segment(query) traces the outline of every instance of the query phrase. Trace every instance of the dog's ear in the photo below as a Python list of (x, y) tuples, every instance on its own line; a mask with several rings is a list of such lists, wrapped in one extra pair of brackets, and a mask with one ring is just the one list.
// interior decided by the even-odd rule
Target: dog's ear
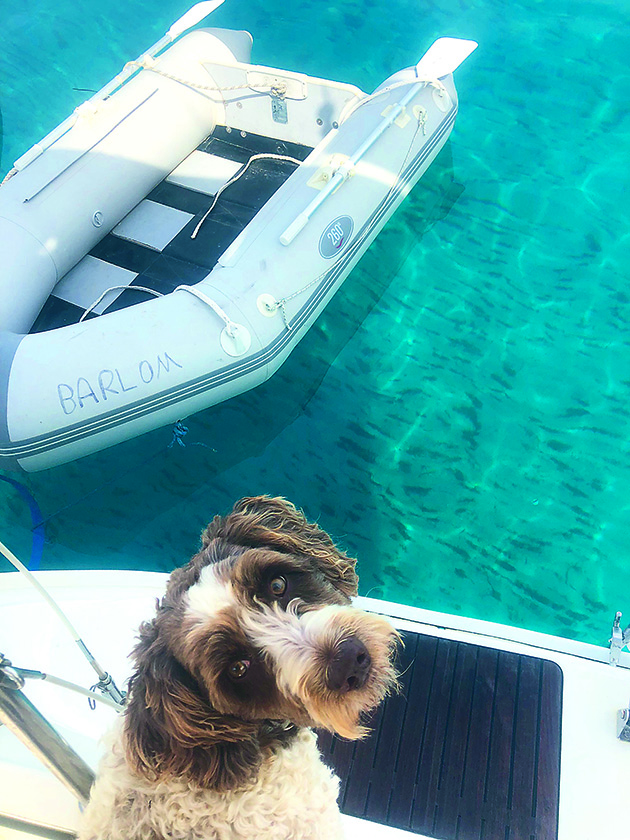
[(343, 595), (349, 598), (357, 594), (358, 578), (355, 570), (356, 560), (348, 556), (337, 547), (329, 535), (313, 523), (309, 523), (303, 513), (287, 500), (277, 497), (257, 496), (240, 499), (227, 517), (216, 517), (203, 534), (203, 542), (206, 547), (215, 539), (221, 539), (233, 545), (248, 547), (270, 548), (281, 552), (308, 557), (316, 562), (317, 566)]
[(261, 763), (262, 755), (256, 726), (218, 713), (204, 697), (202, 690), (194, 678), (176, 659), (161, 640), (158, 630), (159, 618), (141, 625), (139, 642), (134, 651), (137, 668), (131, 680), (125, 714), (125, 742), (128, 763), (137, 773), (152, 780), (167, 777), (187, 778), (202, 787), (222, 791), (235, 789), (254, 777)]

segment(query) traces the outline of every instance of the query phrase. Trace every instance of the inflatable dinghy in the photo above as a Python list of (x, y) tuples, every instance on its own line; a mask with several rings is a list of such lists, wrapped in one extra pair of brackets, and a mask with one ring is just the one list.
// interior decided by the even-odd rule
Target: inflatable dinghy
[(250, 63), (251, 36), (245, 32), (201, 28), (186, 32), (216, 1), (196, 5), (161, 40), (17, 161), (0, 189), (0, 468), (19, 467), (32, 472), (73, 460), (180, 419), (253, 388), (271, 376), (295, 347), (412, 186), (422, 176), (449, 136), (458, 110), (451, 73), (477, 47), (473, 41), (439, 38), (416, 66), (397, 72), (369, 96), (353, 86)]

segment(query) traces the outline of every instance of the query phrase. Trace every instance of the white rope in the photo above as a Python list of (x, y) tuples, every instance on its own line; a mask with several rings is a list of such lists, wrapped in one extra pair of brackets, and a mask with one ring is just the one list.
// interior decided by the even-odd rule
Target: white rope
[(147, 61), (145, 56), (145, 60), (128, 62), (125, 67), (136, 67), (139, 69), (144, 69), (188, 87), (202, 91), (218, 92), (246, 89), (253, 87), (248, 83), (241, 84), (230, 86), (223, 86), (203, 85), (168, 73), (152, 65), (151, 60)]
[(300, 295), (324, 278), (327, 272), (324, 272), (305, 286), (290, 295), (278, 300), (274, 301), (276, 307), (280, 306), (282, 313), (284, 322), (287, 330), (291, 332), (292, 327), (288, 320), (285, 307), (285, 304), (289, 301)]
[(110, 287), (104, 291), (102, 293), (83, 313), (78, 323), (81, 323), (94, 308), (99, 305), (108, 293), (115, 290), (124, 290), (128, 289), (132, 290), (136, 290), (152, 294), (157, 297), (162, 297), (163, 294), (147, 287), (136, 285), (116, 285)]
[(16, 168), (11, 168), (13, 169), (9, 170), (0, 184), (0, 186), (4, 185), (7, 182), (19, 172)]
[(283, 155), (259, 153), (252, 156), (240, 170), (218, 190), (210, 207), (198, 223), (191, 235), (191, 239), (195, 239), (201, 227), (215, 206), (220, 196), (226, 188), (234, 183), (245, 174), (251, 163), (256, 160), (267, 159), (285, 161), (299, 165), (303, 162), (293, 157)]
[(52, 597), (36, 578), (6, 546), (0, 540), (0, 552), (37, 590), (46, 601), (64, 625), (73, 638), (75, 642), (81, 641), (80, 636), (70, 621)]

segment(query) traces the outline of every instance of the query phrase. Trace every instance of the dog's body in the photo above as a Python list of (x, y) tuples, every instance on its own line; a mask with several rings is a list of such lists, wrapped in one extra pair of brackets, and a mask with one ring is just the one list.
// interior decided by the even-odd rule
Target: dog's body
[(201, 788), (186, 779), (174, 778), (155, 783), (141, 777), (129, 770), (119, 743), (103, 762), (86, 816), (87, 820), (80, 837), (113, 840), (245, 840), (338, 840), (342, 837), (339, 812), (336, 803), (338, 781), (320, 759), (313, 732), (302, 728), (290, 746), (270, 753), (262, 764), (257, 781), (238, 790), (221, 792)]
[(324, 727), (350, 739), (366, 734), (359, 721), (361, 714), (375, 707), (396, 682), (391, 662), (397, 636), (387, 621), (348, 606), (357, 586), (354, 561), (338, 550), (329, 537), (285, 500), (256, 497), (241, 500), (228, 517), (215, 519), (203, 535), (203, 549), (186, 565), (172, 574), (155, 618), (141, 626), (126, 710), (101, 767), (79, 835), (79, 840), (335, 840), (342, 835), (337, 804), (338, 780), (321, 761), (311, 726)]

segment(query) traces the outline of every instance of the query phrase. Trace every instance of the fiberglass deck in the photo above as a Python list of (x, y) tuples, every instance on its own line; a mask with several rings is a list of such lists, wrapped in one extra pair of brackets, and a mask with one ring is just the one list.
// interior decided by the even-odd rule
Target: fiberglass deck
[(361, 742), (344, 742), (324, 732), (319, 736), (325, 760), (341, 778), (340, 804), (343, 813), (444, 840), (557, 840), (560, 765), (562, 672), (555, 662), (415, 633), (404, 633), (405, 648), (401, 660), (403, 690), (389, 699), (374, 714), (371, 737)]

